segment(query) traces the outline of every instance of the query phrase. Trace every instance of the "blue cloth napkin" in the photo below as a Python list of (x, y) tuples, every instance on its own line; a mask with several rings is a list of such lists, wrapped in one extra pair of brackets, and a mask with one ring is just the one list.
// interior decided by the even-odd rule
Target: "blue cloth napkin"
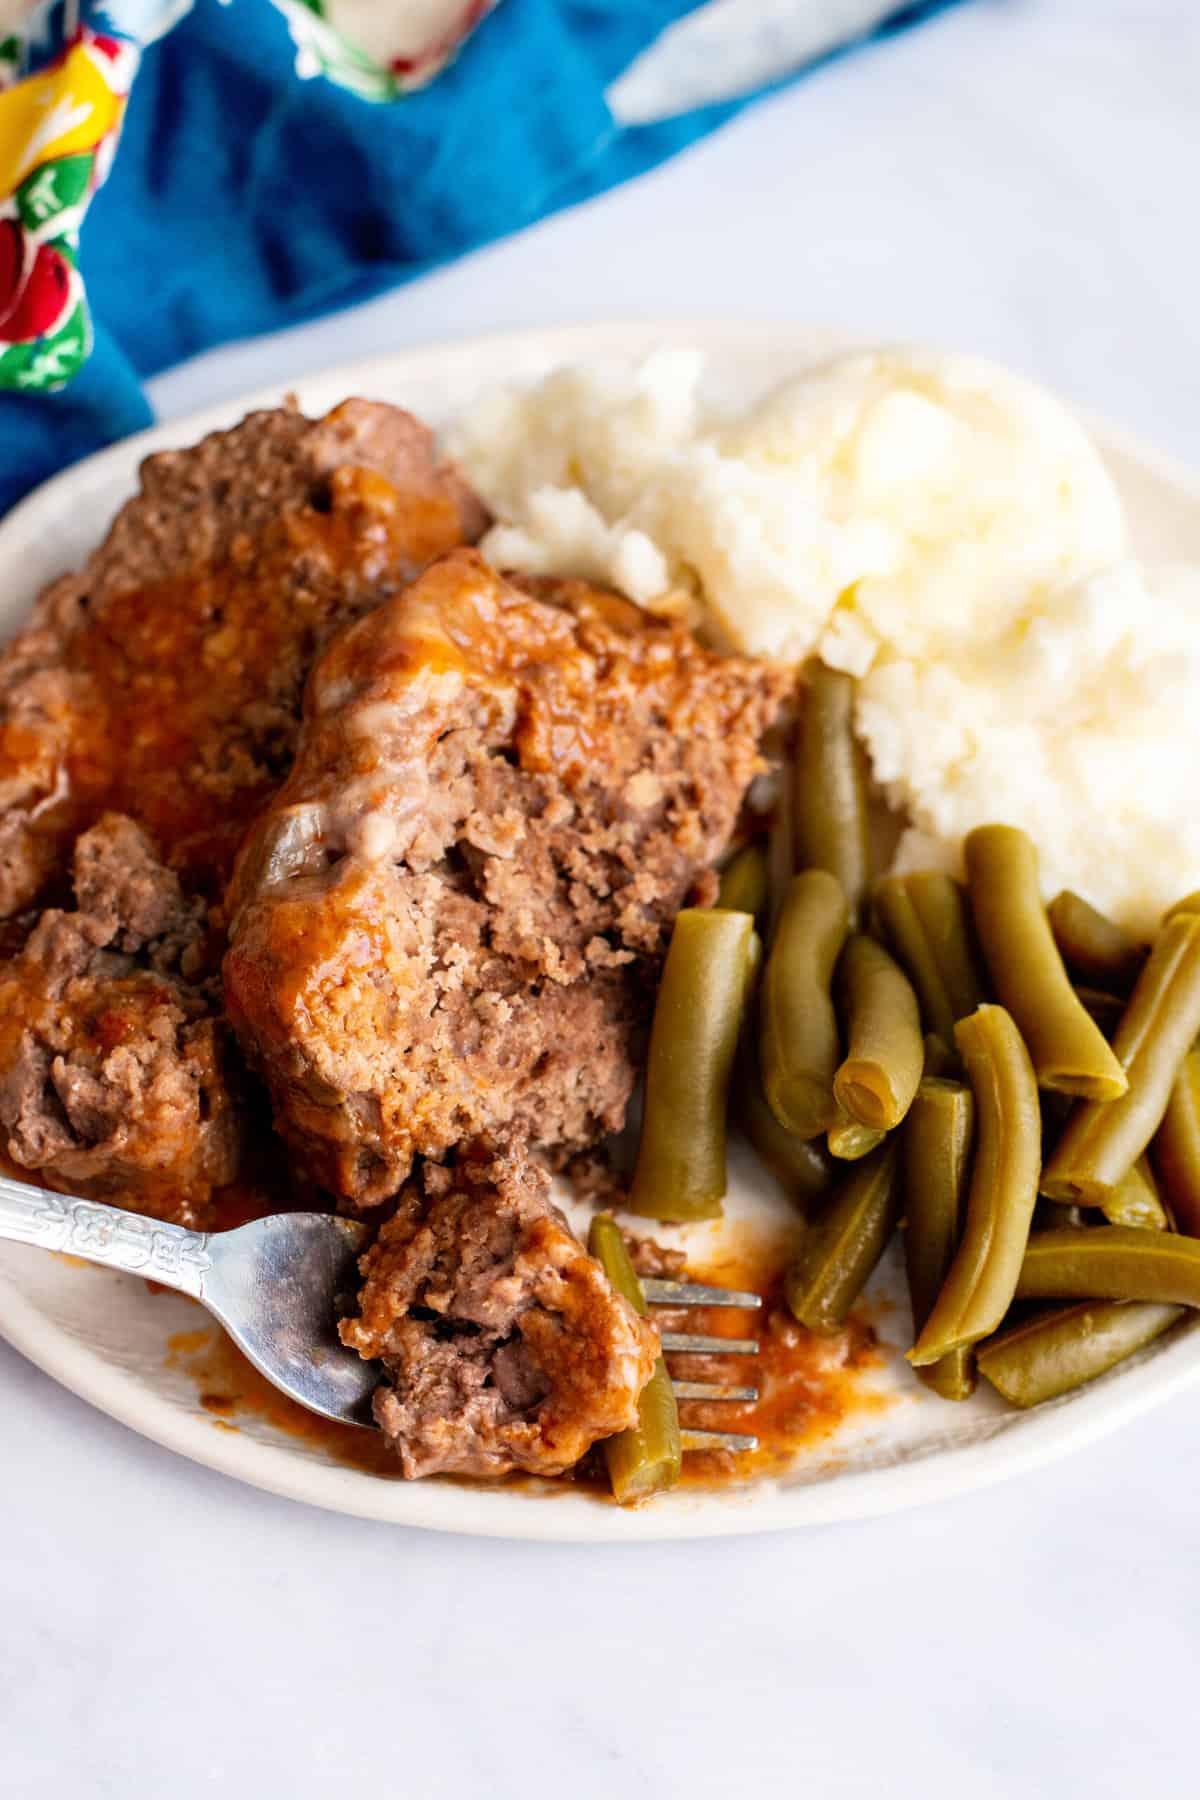
[[(95, 349), (80, 373), (57, 395), (0, 395), (0, 512), (56, 469), (152, 421), (141, 383), (145, 378), (213, 344), (275, 329), (366, 299), (657, 164), (722, 123), (752, 95), (633, 128), (618, 127), (604, 99), (609, 85), (668, 25), (695, 7), (691, 0), (505, 0), (482, 24), (454, 63), (422, 92), (377, 105), (322, 79), (300, 80), (285, 20), (269, 0), (199, 1), (178, 27), (148, 48), (134, 84), (113, 171), (92, 205), (83, 228), (80, 261), (96, 325)], [(926, 0), (898, 8), (880, 31), (893, 32), (954, 2)]]

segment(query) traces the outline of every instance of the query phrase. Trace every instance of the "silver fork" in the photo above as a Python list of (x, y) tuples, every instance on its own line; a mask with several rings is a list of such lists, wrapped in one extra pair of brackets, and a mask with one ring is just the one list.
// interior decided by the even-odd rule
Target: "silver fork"
[(98, 1202), (61, 1195), (0, 1176), (0, 1238), (65, 1253), (151, 1280), (201, 1301), (258, 1371), (293, 1400), (328, 1419), (371, 1426), (370, 1397), (379, 1380), (379, 1370), (342, 1345), (336, 1331), (339, 1299), (352, 1297), (358, 1287), (357, 1260), (370, 1235), (366, 1225), (320, 1213), (277, 1214), (222, 1233), (201, 1233)]
[[(0, 1176), (0, 1238), (78, 1257), (106, 1267), (146, 1278), (198, 1300), (219, 1322), (248, 1360), (285, 1395), (317, 1414), (344, 1423), (373, 1427), (370, 1400), (379, 1380), (378, 1368), (342, 1345), (336, 1331), (337, 1318), (358, 1287), (357, 1260), (371, 1233), (367, 1225), (326, 1214), (301, 1212), (269, 1216), (226, 1232), (200, 1233), (102, 1203), (63, 1195)], [(733, 1304), (758, 1307), (758, 1296), (665, 1281), (645, 1281), (647, 1304), (680, 1306)], [(754, 1354), (757, 1342), (663, 1333), (665, 1352)], [(684, 1432), (684, 1449), (754, 1448), (754, 1440), (724, 1433)], [(750, 1399), (755, 1390), (702, 1383), (675, 1383), (680, 1398)]]
[[(705, 1307), (733, 1307), (755, 1311), (762, 1306), (761, 1296), (754, 1293), (667, 1279), (641, 1278), (642, 1292), (647, 1305), (668, 1308)], [(739, 1338), (661, 1331), (660, 1340), (664, 1354), (715, 1355), (757, 1355), (760, 1347), (757, 1338)], [(756, 1387), (680, 1380), (672, 1376), (672, 1385), (678, 1400), (753, 1402), (759, 1397)], [(684, 1451), (722, 1450), (739, 1452), (757, 1449), (758, 1438), (750, 1434), (681, 1429), (681, 1440)]]

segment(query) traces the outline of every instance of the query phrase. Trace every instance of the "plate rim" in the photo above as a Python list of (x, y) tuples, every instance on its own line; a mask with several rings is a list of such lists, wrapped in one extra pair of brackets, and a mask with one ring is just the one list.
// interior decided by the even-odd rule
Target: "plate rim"
[[(743, 1535), (873, 1517), (965, 1493), (1033, 1470), (1084, 1447), (1200, 1382), (1200, 1333), (1190, 1329), (1144, 1360), (1115, 1371), (1077, 1396), (1020, 1414), (1004, 1431), (879, 1467), (853, 1470), (786, 1487), (770, 1480), (718, 1491), (682, 1490), (667, 1505), (627, 1511), (580, 1492), (549, 1497), (507, 1488), (388, 1480), (217, 1426), (210, 1416), (184, 1412), (37, 1310), (7, 1270), (0, 1270), (0, 1336), (45, 1373), (98, 1410), (174, 1453), (261, 1490), (351, 1516), (463, 1535), (545, 1542), (642, 1542)], [(293, 391), (305, 407), (327, 406), (346, 394), (416, 377), (428, 382), (431, 368), (524, 354), (551, 361), (585, 355), (642, 353), (655, 344), (690, 343), (715, 355), (770, 343), (783, 366), (842, 349), (866, 348), (881, 341), (835, 327), (688, 317), (607, 321), (497, 332), (418, 344), (280, 380), (153, 426), (70, 466), (30, 493), (0, 521), (0, 569), (67, 500), (81, 501), (117, 474), (134, 476), (142, 456), (189, 442)], [(1179, 459), (1067, 402), (1069, 410), (1096, 438), (1103, 455), (1125, 458), (1156, 481), (1200, 498), (1200, 474)]]
[[(471, 361), (506, 350), (547, 349), (556, 357), (577, 354), (643, 354), (653, 346), (693, 346), (714, 353), (737, 346), (759, 349), (768, 339), (785, 357), (885, 348), (929, 349), (917, 340), (872, 336), (833, 326), (777, 321), (756, 321), (687, 314), (646, 320), (612, 319), (542, 328), (530, 327), (439, 339), (329, 365), (291, 377), (282, 377), (196, 410), (161, 421), (116, 441), (64, 468), (22, 497), (0, 520), (0, 559), (6, 554), (8, 536), (23, 533), (64, 490), (105, 475), (132, 457), (134, 471), (141, 458), (162, 449), (183, 447), (249, 411), (279, 405), (292, 394), (301, 406), (337, 403), (306, 399), (305, 394), (343, 385), (343, 395), (374, 379), (381, 368), (403, 371), (433, 357), (440, 362)], [(960, 353), (993, 365), (1053, 395), (1097, 441), (1102, 454), (1126, 457), (1165, 483), (1200, 493), (1200, 471), (1177, 455), (1061, 395), (1038, 378), (972, 351)]]
[[(538, 1542), (645, 1542), (738, 1536), (869, 1519), (980, 1490), (1043, 1467), (1102, 1439), (1200, 1380), (1200, 1318), (1167, 1348), (1103, 1377), (1090, 1389), (1014, 1416), (1005, 1430), (884, 1466), (845, 1473), (787, 1488), (770, 1479), (727, 1490), (678, 1490), (669, 1504), (626, 1510), (584, 1492), (542, 1495), (485, 1484), (385, 1479), (225, 1428), (207, 1414), (182, 1412), (124, 1368), (108, 1362), (30, 1304), (8, 1272), (0, 1272), (0, 1336), (49, 1377), (107, 1416), (167, 1450), (254, 1488), (338, 1514), (458, 1535)], [(77, 1274), (123, 1284), (138, 1278), (88, 1268)]]

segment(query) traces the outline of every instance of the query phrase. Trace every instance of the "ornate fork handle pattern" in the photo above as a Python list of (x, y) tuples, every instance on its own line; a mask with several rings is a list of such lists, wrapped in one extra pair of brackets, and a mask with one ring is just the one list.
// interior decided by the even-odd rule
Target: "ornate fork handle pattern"
[(102, 1265), (145, 1277), (198, 1298), (202, 1297), (204, 1273), (212, 1266), (205, 1235), (96, 1202), (61, 1195), (0, 1177), (0, 1237), (54, 1251), (69, 1253)]

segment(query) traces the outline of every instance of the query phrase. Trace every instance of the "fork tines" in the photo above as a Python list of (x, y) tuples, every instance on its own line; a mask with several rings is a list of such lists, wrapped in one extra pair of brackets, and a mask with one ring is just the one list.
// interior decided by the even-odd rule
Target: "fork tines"
[(756, 1293), (664, 1279), (643, 1278), (641, 1284), (643, 1295), (648, 1304), (686, 1306), (724, 1306), (755, 1310), (762, 1307), (762, 1297)]
[(664, 1353), (711, 1355), (757, 1355), (759, 1350), (758, 1339), (732, 1338), (690, 1333), (662, 1332), (659, 1336)]
[(678, 1399), (711, 1401), (720, 1400), (742, 1402), (752, 1402), (758, 1399), (758, 1389), (751, 1386), (732, 1386), (714, 1383), (673, 1380), (672, 1385)]
[(685, 1428), (680, 1431), (682, 1451), (710, 1451), (719, 1450), (739, 1452), (752, 1451), (758, 1447), (758, 1438), (753, 1435), (713, 1431), (690, 1430)]
[[(647, 1305), (662, 1307), (722, 1306), (758, 1310), (762, 1304), (761, 1296), (754, 1293), (673, 1280), (651, 1278), (642, 1280), (642, 1290)], [(664, 1354), (758, 1355), (759, 1340), (667, 1331), (659, 1335)], [(753, 1402), (759, 1397), (756, 1387), (671, 1379), (678, 1400)], [(683, 1451), (749, 1451), (757, 1448), (758, 1440), (754, 1435), (715, 1431), (684, 1430), (680, 1433)]]

